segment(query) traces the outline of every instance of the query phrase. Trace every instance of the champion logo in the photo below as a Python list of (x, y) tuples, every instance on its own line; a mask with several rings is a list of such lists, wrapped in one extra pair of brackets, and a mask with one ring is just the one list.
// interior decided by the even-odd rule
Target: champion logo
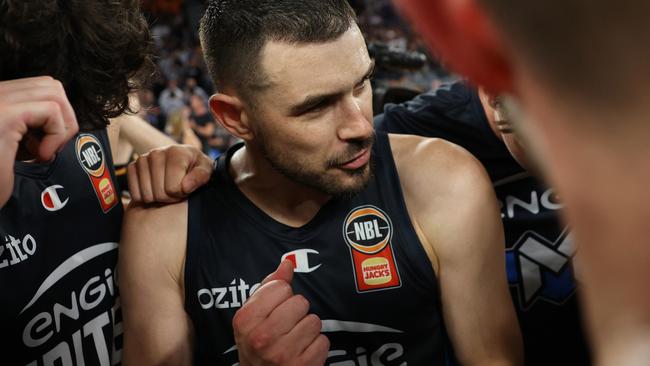
[(318, 269), (322, 264), (318, 264), (314, 266), (310, 265), (310, 254), (318, 255), (320, 253), (318, 251), (311, 249), (299, 249), (287, 253), (282, 256), (282, 260), (288, 259), (294, 264), (294, 273), (309, 273), (314, 271)]
[(66, 206), (70, 198), (65, 198), (63, 202), (57, 191), (64, 188), (63, 186), (59, 185), (53, 185), (48, 187), (42, 192), (41, 197), (41, 201), (44, 208), (49, 211), (52, 212), (60, 210)]

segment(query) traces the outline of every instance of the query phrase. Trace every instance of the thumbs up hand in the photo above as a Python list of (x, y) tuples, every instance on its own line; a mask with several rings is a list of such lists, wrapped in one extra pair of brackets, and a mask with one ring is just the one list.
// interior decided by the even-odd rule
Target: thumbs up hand
[(235, 315), (233, 319), (234, 336), (238, 347), (240, 365), (244, 366), (253, 365), (324, 365), (329, 348), (329, 341), (326, 336), (320, 334), (321, 328), (321, 319), (314, 314), (309, 314), (309, 302), (301, 295), (294, 295), (290, 284), (293, 277), (293, 265), (291, 261), (286, 260), (281, 262), (277, 269), (263, 280), (262, 284)]

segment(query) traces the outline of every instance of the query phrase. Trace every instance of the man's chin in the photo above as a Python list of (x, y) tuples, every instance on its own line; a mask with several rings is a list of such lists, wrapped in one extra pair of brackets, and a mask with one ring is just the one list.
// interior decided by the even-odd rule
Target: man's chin
[(345, 177), (340, 180), (336, 186), (329, 186), (327, 190), (330, 195), (340, 198), (343, 197), (351, 197), (363, 191), (367, 186), (373, 173), (367, 164), (366, 166), (352, 171), (346, 170), (344, 171)]

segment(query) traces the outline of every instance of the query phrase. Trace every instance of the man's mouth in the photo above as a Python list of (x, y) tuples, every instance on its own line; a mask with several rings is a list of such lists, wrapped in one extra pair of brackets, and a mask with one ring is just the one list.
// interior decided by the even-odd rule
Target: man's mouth
[(366, 148), (359, 153), (353, 158), (341, 164), (337, 165), (338, 168), (348, 170), (356, 170), (362, 167), (367, 164), (370, 159), (370, 155), (371, 150), (370, 148)]

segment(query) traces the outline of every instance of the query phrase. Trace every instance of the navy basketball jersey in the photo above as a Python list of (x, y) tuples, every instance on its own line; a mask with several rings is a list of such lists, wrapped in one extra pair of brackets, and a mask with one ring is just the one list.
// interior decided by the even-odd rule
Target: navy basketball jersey
[(112, 172), (112, 164), (106, 131), (82, 133), (68, 143), (52, 162), (45, 164), (16, 162), (15, 167), (15, 183), (12, 197), (0, 211), (0, 316), (2, 327), (0, 346), (0, 363), (4, 365), (110, 365), (118, 362), (119, 352), (113, 358), (116, 289), (114, 278), (121, 221), (123, 210), (117, 195)]
[(195, 364), (235, 365), (238, 361), (231, 323), (234, 314), (259, 286), (261, 280), (276, 269), (282, 259), (292, 260), (295, 268), (292, 286), (295, 293), (304, 295), (311, 303), (310, 311), (320, 317), (323, 324), (322, 331), (331, 342), (327, 365), (443, 365), (447, 357), (445, 333), (440, 312), (439, 289), (430, 263), (411, 224), (406, 210), (387, 135), (378, 132), (373, 152), (374, 175), (365, 189), (353, 198), (329, 200), (311, 221), (299, 228), (290, 227), (273, 220), (245, 197), (232, 181), (227, 168), (229, 158), (240, 145), (234, 147), (220, 159), (213, 180), (190, 199), (185, 281), (186, 309), (195, 326)]
[(521, 326), (525, 349), (525, 365), (589, 365), (589, 356), (578, 307), (572, 261), (574, 250), (570, 229), (559, 222), (559, 214), (562, 204), (552, 190), (526, 172), (513, 158), (502, 141), (498, 139), (490, 127), (476, 90), (460, 81), (423, 94), (404, 104), (386, 106), (384, 114), (375, 118), (376, 129), (394, 133), (401, 133), (442, 138), (464, 147), (481, 161), (491, 178), (501, 207), (501, 216), (504, 223), (507, 270), (511, 293)]

